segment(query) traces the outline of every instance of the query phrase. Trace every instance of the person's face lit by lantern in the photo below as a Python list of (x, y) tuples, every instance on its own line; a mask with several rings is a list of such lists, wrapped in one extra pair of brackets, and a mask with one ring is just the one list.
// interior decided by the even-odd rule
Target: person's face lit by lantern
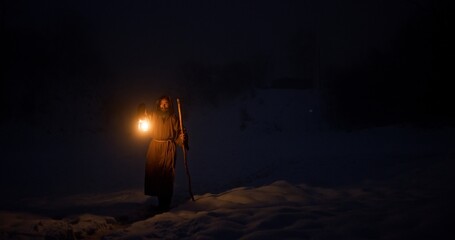
[(168, 100), (166, 99), (161, 99), (160, 104), (159, 106), (161, 111), (164, 112), (168, 112), (169, 110), (169, 105), (170, 105)]

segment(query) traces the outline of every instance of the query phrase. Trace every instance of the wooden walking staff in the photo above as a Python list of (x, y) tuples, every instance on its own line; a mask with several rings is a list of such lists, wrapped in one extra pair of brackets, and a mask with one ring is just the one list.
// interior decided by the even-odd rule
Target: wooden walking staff
[[(184, 161), (186, 172), (188, 179), (189, 193), (191, 197), (192, 201), (195, 201), (192, 191), (191, 182), (191, 177), (189, 171), (187, 160), (187, 155), (186, 150), (187, 150), (185, 145), (183, 142), (182, 146)], [(183, 135), (184, 132), (182, 120), (181, 107), (179, 98), (177, 98), (178, 111), (179, 115), (179, 120), (180, 128)]]

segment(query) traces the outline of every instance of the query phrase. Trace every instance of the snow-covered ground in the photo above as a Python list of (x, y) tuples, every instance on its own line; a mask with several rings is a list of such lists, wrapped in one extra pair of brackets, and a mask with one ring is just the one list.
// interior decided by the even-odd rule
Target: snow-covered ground
[[(439, 239), (450, 230), (450, 219), (453, 202), (453, 180), (455, 129), (449, 128), (424, 129), (407, 126), (391, 126), (346, 132), (330, 130), (323, 117), (316, 92), (296, 90), (261, 90), (253, 97), (220, 103), (217, 108), (191, 106), (186, 121), (190, 137), (189, 165), (196, 202), (189, 201), (186, 178), (181, 156), (178, 157), (177, 174), (173, 207), (168, 213), (158, 213), (154, 208), (157, 199), (147, 197), (142, 194), (143, 169), (147, 140), (133, 131), (50, 135), (31, 127), (3, 129), (2, 143), (9, 159), (2, 159), (2, 186), (4, 193), (0, 215), (0, 238), (9, 239)], [(27, 141), (21, 138), (34, 131)], [(129, 128), (129, 119), (124, 119), (123, 124)], [(28, 143), (26, 150), (19, 143)]]

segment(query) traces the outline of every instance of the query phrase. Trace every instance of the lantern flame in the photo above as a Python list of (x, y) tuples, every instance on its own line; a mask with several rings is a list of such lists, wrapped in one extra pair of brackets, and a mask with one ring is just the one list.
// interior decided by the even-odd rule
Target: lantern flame
[(140, 119), (138, 123), (138, 129), (143, 132), (147, 132), (150, 128), (150, 121), (146, 119)]

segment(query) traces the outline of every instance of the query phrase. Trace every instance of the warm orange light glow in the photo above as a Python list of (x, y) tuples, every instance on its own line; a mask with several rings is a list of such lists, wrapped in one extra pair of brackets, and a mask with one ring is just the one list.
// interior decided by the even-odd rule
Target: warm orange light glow
[(147, 119), (140, 119), (138, 123), (138, 129), (143, 132), (145, 132), (149, 131), (149, 130), (151, 126), (150, 121)]

